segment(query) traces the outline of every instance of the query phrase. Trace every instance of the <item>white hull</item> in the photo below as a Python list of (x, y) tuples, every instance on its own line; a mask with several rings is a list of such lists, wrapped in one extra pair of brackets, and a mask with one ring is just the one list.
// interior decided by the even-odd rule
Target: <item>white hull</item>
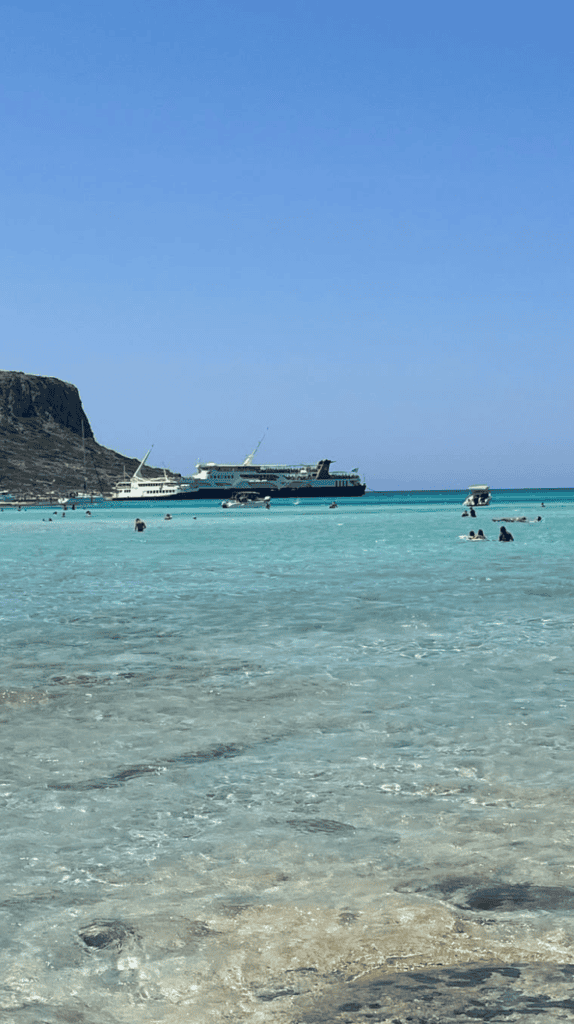
[(245, 508), (270, 507), (270, 496), (254, 498), (254, 497), (247, 498), (245, 496), (237, 498), (233, 498), (222, 502), (222, 508), (228, 509), (233, 508)]
[(485, 485), (469, 487), (469, 494), (463, 503), (463, 506), (470, 507), (485, 507), (490, 504), (492, 496), (489, 487)]
[(463, 506), (470, 507), (483, 507), (488, 506), (491, 502), (491, 498), (490, 496), (486, 499), (482, 499), (475, 501), (468, 496), (463, 503)]

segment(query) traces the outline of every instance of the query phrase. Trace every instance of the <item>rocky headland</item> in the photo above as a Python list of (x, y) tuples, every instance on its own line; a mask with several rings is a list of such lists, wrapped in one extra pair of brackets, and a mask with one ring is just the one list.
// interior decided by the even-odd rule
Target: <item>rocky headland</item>
[[(37, 497), (62, 497), (84, 490), (96, 494), (105, 493), (125, 474), (130, 477), (141, 460), (127, 457), (98, 444), (83, 408), (78, 390), (75, 386), (52, 377), (37, 376), (15, 371), (0, 371), (0, 492), (8, 492), (17, 499), (31, 499)], [(161, 470), (145, 467), (145, 476), (158, 474)]]

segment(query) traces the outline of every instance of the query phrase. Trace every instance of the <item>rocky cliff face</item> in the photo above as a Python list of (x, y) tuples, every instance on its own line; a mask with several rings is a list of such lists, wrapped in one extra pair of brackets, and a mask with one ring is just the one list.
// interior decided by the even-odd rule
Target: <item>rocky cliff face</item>
[[(0, 371), (0, 491), (8, 491), (16, 497), (39, 495), (65, 496), (69, 493), (86, 489), (95, 493), (108, 490), (113, 483), (125, 473), (131, 476), (140, 459), (127, 458), (96, 443), (76, 386), (55, 378), (36, 376), (13, 371)], [(150, 476), (160, 471), (149, 469)]]
[(35, 425), (49, 427), (54, 424), (81, 435), (83, 424), (85, 438), (93, 438), (93, 432), (83, 410), (78, 390), (75, 386), (53, 378), (28, 375), (20, 372), (0, 371), (0, 429), (18, 424), (25, 427), (26, 421), (36, 421)]

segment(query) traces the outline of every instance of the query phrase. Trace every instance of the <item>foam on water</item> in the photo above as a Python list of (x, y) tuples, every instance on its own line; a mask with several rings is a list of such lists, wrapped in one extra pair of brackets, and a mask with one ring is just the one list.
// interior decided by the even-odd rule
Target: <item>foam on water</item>
[[(556, 964), (571, 960), (574, 866), (572, 855), (573, 638), (572, 495), (508, 492), (471, 522), (493, 540), (499, 535), (492, 517), (544, 514), (542, 523), (513, 524), (514, 544), (472, 544), (463, 539), (470, 522), (448, 495), (352, 499), (329, 511), (327, 502), (275, 503), (271, 510), (224, 512), (216, 505), (166, 508), (93, 508), (50, 517), (45, 510), (2, 512), (3, 584), (0, 713), (3, 731), (1, 878), (12, 895), (1, 904), (0, 1005), (9, 1020), (83, 1021), (336, 1020), (337, 1005), (360, 1006), (340, 1019), (362, 1019), (369, 996), (346, 999), (337, 991), (344, 978), (482, 961)], [(144, 535), (132, 531), (136, 514), (148, 522)], [(393, 989), (391, 1020), (402, 997)]]

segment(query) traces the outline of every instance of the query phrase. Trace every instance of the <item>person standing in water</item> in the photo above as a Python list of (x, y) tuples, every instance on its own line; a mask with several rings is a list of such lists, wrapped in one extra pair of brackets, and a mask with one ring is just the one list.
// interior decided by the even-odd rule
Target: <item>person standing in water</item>
[(504, 542), (514, 541), (513, 535), (503, 526), (500, 527), (500, 532), (498, 540)]

